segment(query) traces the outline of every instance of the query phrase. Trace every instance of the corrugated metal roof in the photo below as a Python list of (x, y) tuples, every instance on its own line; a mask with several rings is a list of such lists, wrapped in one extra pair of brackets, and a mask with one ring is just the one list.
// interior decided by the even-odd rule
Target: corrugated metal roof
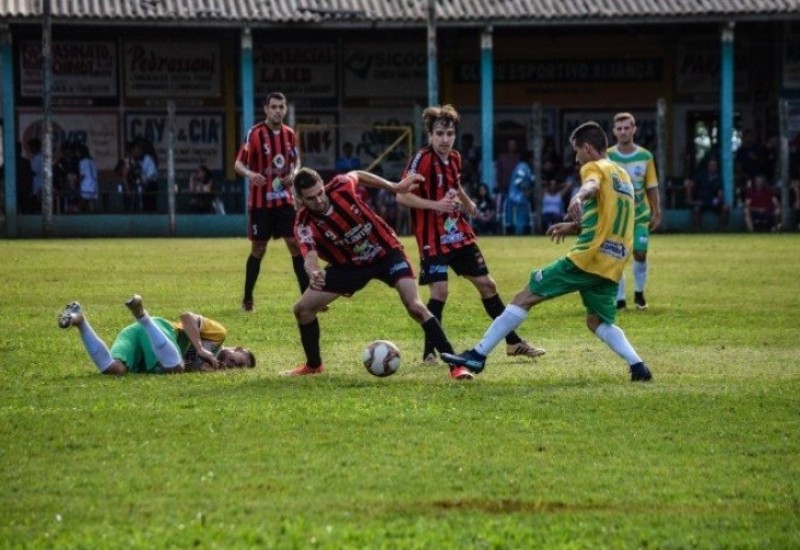
[[(112, 23), (116, 24), (159, 23), (237, 26), (263, 26), (288, 24), (395, 25), (424, 25), (427, 20), (428, 0), (51, 0), (51, 12), (55, 21), (63, 23)], [(436, 0), (438, 22), (449, 26), (486, 24), (505, 25), (523, 25), (648, 22), (717, 21), (728, 19), (800, 19), (800, 0)], [(43, 0), (0, 0), (0, 17), (15, 22), (35, 20), (41, 17)]]

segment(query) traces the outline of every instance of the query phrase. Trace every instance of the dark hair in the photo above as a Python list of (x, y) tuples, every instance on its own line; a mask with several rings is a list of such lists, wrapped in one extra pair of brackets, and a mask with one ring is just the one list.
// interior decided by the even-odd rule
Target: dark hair
[(423, 122), (427, 133), (431, 133), (436, 122), (441, 120), (449, 125), (452, 124), (455, 128), (457, 132), (460, 124), (460, 115), (453, 105), (449, 104), (441, 106), (432, 106), (425, 109), (422, 114)]
[(322, 179), (319, 173), (312, 169), (307, 167), (302, 167), (295, 175), (293, 179), (294, 186), (298, 193), (303, 190), (312, 188), (313, 186), (322, 181)]
[(244, 349), (241, 351), (245, 352), (248, 357), (250, 364), (247, 366), (250, 368), (254, 368), (256, 365), (256, 359), (253, 353), (248, 349)]
[(270, 101), (270, 100), (274, 99), (285, 102), (287, 101), (286, 96), (281, 92), (270, 92), (266, 97), (264, 101), (264, 105), (267, 105)]
[(598, 153), (605, 153), (608, 147), (608, 140), (605, 133), (599, 124), (593, 121), (589, 121), (578, 126), (572, 133), (569, 141), (577, 147), (587, 143), (593, 147)]

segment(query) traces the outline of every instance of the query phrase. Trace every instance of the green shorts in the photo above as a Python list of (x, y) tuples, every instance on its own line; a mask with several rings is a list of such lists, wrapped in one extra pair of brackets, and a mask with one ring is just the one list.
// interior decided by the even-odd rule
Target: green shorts
[(635, 224), (634, 227), (633, 252), (647, 252), (649, 240), (649, 222), (645, 223)]
[[(161, 367), (153, 351), (153, 347), (143, 326), (137, 322), (128, 326), (121, 331), (110, 348), (110, 353), (113, 358), (124, 363), (130, 372), (149, 373), (161, 373)], [(177, 332), (170, 322), (161, 317), (151, 317), (152, 321), (158, 326), (168, 339), (178, 347), (177, 340)]]
[(532, 272), (530, 277), (529, 288), (532, 293), (548, 298), (553, 298), (574, 292), (579, 292), (588, 313), (598, 315), (606, 324), (614, 324), (617, 310), (616, 306), (618, 283), (591, 273), (586, 272), (577, 267), (569, 258), (562, 257), (541, 269)]

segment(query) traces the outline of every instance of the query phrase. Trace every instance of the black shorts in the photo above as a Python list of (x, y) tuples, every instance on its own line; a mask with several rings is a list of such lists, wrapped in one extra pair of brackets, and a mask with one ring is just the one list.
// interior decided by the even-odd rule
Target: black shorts
[(248, 212), (248, 238), (252, 241), (267, 241), (273, 238), (294, 238), (295, 207), (289, 205), (272, 208), (264, 208), (250, 209)]
[(453, 269), (456, 275), (476, 277), (488, 275), (489, 271), (484, 258), (476, 243), (458, 249), (446, 255), (422, 258), (421, 263), (419, 281), (419, 285), (426, 285), (436, 282), (448, 281), (448, 267)]
[(351, 296), (366, 286), (371, 280), (376, 279), (382, 281), (390, 287), (394, 287), (399, 279), (414, 277), (413, 269), (408, 259), (402, 250), (390, 250), (387, 256), (375, 263), (367, 266), (339, 265), (329, 265), (325, 268), (326, 274), (324, 291), (347, 296)]

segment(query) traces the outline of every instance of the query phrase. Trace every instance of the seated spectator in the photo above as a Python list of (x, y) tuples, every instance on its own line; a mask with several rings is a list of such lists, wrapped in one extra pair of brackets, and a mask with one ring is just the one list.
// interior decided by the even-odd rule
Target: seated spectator
[(774, 189), (767, 185), (766, 175), (760, 174), (753, 179), (753, 184), (745, 193), (744, 211), (745, 223), (748, 231), (763, 230), (771, 231), (776, 229), (776, 225), (780, 217), (780, 204), (776, 196)]
[(215, 214), (214, 202), (215, 198), (213, 180), (209, 169), (204, 165), (199, 165), (197, 169), (191, 173), (189, 180), (189, 191), (192, 195), (190, 201), (190, 212), (194, 214)]
[(335, 169), (337, 173), (346, 173), (355, 170), (361, 169), (361, 162), (359, 158), (354, 155), (354, 148), (353, 144), (349, 142), (345, 142), (342, 147), (342, 156), (336, 160)]
[(697, 171), (692, 178), (686, 180), (685, 184), (688, 204), (692, 205), (694, 226), (697, 231), (702, 231), (702, 213), (709, 211), (716, 213), (719, 218), (719, 230), (724, 229), (728, 225), (729, 206), (725, 204), (721, 178), (718, 161), (714, 158), (710, 158), (707, 162), (705, 167)]
[(496, 216), (494, 199), (491, 196), (487, 183), (480, 183), (477, 189), (477, 193), (473, 200), (477, 208), (477, 213), (472, 219), (472, 226), (478, 235), (488, 235), (496, 233)]
[(542, 231), (546, 232), (549, 227), (554, 224), (563, 221), (566, 212), (564, 202), (564, 197), (571, 191), (571, 187), (565, 185), (554, 179), (546, 180), (546, 183), (542, 195), (542, 209), (541, 213), (542, 221)]

